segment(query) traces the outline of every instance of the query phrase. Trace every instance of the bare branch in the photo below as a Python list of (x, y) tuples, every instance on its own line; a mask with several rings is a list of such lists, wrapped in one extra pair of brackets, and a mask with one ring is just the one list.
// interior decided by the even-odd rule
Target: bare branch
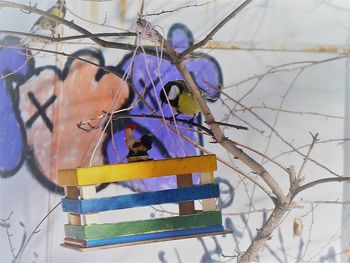
[(311, 132), (310, 134), (312, 137), (312, 142), (306, 155), (304, 159), (300, 169), (296, 178), (297, 181), (301, 182), (303, 179), (303, 178), (302, 174), (306, 164), (310, 157), (311, 152), (315, 144), (318, 139), (318, 134), (317, 132), (314, 136)]
[[(334, 142), (343, 143), (347, 141), (350, 141), (350, 138), (339, 138), (335, 139), (323, 140), (322, 141), (320, 140), (314, 143), (316, 144), (320, 144)], [(273, 157), (273, 159), (276, 159), (286, 154), (289, 154), (295, 152), (294, 150), (289, 150), (291, 151), (286, 151), (279, 154)], [(311, 144), (306, 144), (295, 148), (298, 150), (300, 150), (307, 147), (310, 147)]]
[(189, 87), (195, 99), (200, 107), (207, 124), (211, 129), (217, 142), (222, 146), (229, 152), (253, 170), (257, 174), (261, 177), (270, 188), (280, 202), (284, 202), (285, 198), (284, 194), (282, 189), (277, 182), (267, 171), (263, 166), (258, 163), (252, 158), (243, 152), (235, 145), (232, 141), (225, 137), (219, 126), (216, 122), (214, 117), (205, 101), (202, 97), (200, 91), (189, 72), (187, 70), (183, 62), (179, 63), (180, 64), (175, 64)]
[[(73, 21), (71, 22), (68, 21), (55, 15), (53, 15), (35, 7), (21, 4), (14, 3), (9, 1), (0, 1), (0, 6), (20, 9), (28, 11), (30, 13), (35, 13), (48, 18), (59, 23), (77, 31), (84, 35), (94, 35), (90, 31), (74, 23)], [(90, 39), (101, 46), (116, 49), (127, 50), (131, 51), (136, 50), (136, 52), (144, 52), (151, 55), (157, 55), (157, 52), (155, 48), (145, 47), (144, 46), (142, 50), (141, 47), (130, 44), (121, 43), (108, 41), (102, 39), (98, 37), (91, 37)], [(163, 55), (163, 59), (169, 59), (169, 55), (165, 52)]]
[(256, 257), (256, 256), (265, 244), (267, 240), (271, 238), (272, 231), (273, 232), (279, 224), (283, 218), (284, 214), (288, 211), (284, 208), (282, 208), (277, 206), (273, 211), (268, 219), (261, 229), (257, 229), (257, 234), (253, 241), (249, 247), (239, 260), (238, 262), (241, 263), (245, 263), (252, 262)]
[(18, 262), (20, 262), (22, 257), (25, 250), (25, 249), (33, 236), (39, 232), (41, 230), (39, 229), (40, 225), (48, 218), (48, 216), (63, 202), (61, 201), (55, 205), (44, 217), (36, 226), (32, 232), (24, 245), (20, 254), (18, 258)]
[(296, 174), (295, 168), (292, 164), (288, 169), (289, 178), (290, 186), (290, 191), (289, 191), (290, 193), (294, 191), (297, 186), (298, 186), (296, 182), (296, 180), (297, 182), (296, 177), (297, 179)]
[[(99, 64), (93, 62), (89, 60), (63, 52), (61, 52), (39, 48), (31, 48), (27, 47), (26, 49), (36, 51), (49, 53), (59, 55), (76, 59), (97, 67), (107, 72), (119, 77), (121, 79), (123, 78), (122, 74), (119, 74), (119, 73)], [(155, 111), (139, 92), (133, 84), (132, 82), (127, 80), (128, 81), (126, 81), (129, 87), (136, 93), (138, 97), (149, 109), (151, 113), (155, 113)], [(14, 46), (7, 46), (7, 45), (3, 47), (9, 48), (23, 50), (23, 48), (22, 47)], [(0, 76), (0, 80), (4, 78), (4, 76)], [(1, 48), (3, 46), (1, 45), (0, 45)]]
[[(249, 180), (254, 184), (258, 186), (273, 202), (275, 202), (275, 198), (273, 194), (270, 190), (269, 190), (255, 178), (242, 170), (236, 166), (233, 165), (229, 163), (225, 160), (218, 156), (217, 155), (217, 160), (238, 173)], [(189, 138), (182, 134), (179, 136), (191, 144), (195, 147), (204, 152), (207, 154), (213, 154), (213, 153), (209, 151), (204, 147), (197, 142)], [(168, 127), (174, 131), (176, 130), (172, 127)]]
[(166, 14), (176, 12), (180, 10), (185, 9), (192, 7), (199, 7), (203, 6), (208, 5), (214, 2), (215, 1), (212, 1), (201, 4), (195, 4), (183, 6), (172, 10), (163, 10), (157, 13), (147, 13), (144, 15), (142, 15), (142, 17), (157, 16), (164, 14)]
[[(252, 106), (248, 108), (251, 109), (263, 109), (267, 110), (276, 111), (284, 113), (294, 114), (302, 116), (305, 115), (309, 115), (314, 116), (323, 117), (327, 119), (334, 119), (345, 120), (347, 119), (343, 116), (334, 115), (326, 114), (315, 112), (299, 111), (283, 109), (284, 108), (277, 108), (266, 106), (264, 103), (263, 106)], [(245, 111), (245, 109), (238, 109), (240, 110), (235, 110), (238, 111)]]
[(235, 213), (223, 213), (223, 215), (228, 216), (238, 216), (250, 214), (256, 213), (260, 213), (271, 212), (274, 210), (272, 208), (268, 209), (264, 209), (266, 208), (262, 209), (258, 209), (250, 211), (239, 212)]
[[(174, 121), (173, 117), (165, 117), (158, 115), (137, 114), (132, 114), (124, 113), (126, 114), (120, 113), (108, 112), (98, 117), (99, 119), (103, 119), (107, 116), (112, 115), (112, 118), (115, 120), (127, 118), (142, 118), (157, 119), (162, 120), (164, 119), (170, 122), (174, 122)], [(190, 120), (178, 118), (175, 118), (175, 121), (183, 124), (187, 124), (187, 125), (196, 127), (199, 129), (204, 131), (208, 135), (212, 135), (212, 134), (211, 130), (198, 123), (194, 122)], [(97, 118), (93, 119), (92, 119), (81, 121), (77, 124), (80, 129), (82, 126), (92, 122)], [(101, 125), (90, 125), (91, 129), (97, 129), (101, 127)], [(86, 131), (90, 131), (91, 130), (82, 129)]]
[(293, 198), (298, 194), (303, 191), (307, 189), (315, 186), (319, 184), (334, 182), (343, 182), (350, 181), (350, 177), (332, 177), (330, 178), (325, 178), (317, 180), (314, 181), (306, 184), (297, 188), (293, 194)]
[[(286, 198), (282, 189), (275, 179), (270, 175), (266, 169), (252, 158), (246, 154), (233, 143), (232, 141), (225, 137), (220, 127), (216, 122), (214, 117), (211, 112), (207, 104), (203, 98), (197, 85), (194, 81), (190, 73), (186, 68), (183, 59), (178, 59), (178, 55), (175, 51), (163, 37), (160, 33), (156, 31), (157, 38), (159, 43), (163, 46), (166, 51), (173, 59), (172, 61), (184, 79), (188, 86), (193, 96), (201, 109), (206, 122), (212, 131), (217, 142), (230, 153), (249, 167), (264, 180), (264, 181), (270, 188), (276, 197), (278, 203), (285, 203)], [(138, 22), (141, 27), (146, 25), (147, 21), (139, 18)], [(250, 1), (246, 1), (246, 5), (250, 3), (253, 0), (248, 0)]]
[(334, 205), (332, 204), (339, 205), (350, 205), (350, 201), (339, 201), (335, 200), (335, 201), (317, 200), (313, 200), (307, 201), (308, 200), (303, 200), (299, 202), (304, 203), (305, 203), (309, 204), (307, 203), (323, 204), (327, 204), (327, 205), (331, 204)]
[(239, 130), (248, 130), (248, 128), (244, 126), (236, 125), (228, 123), (221, 122), (217, 121), (215, 121), (216, 124), (227, 127), (231, 127)]
[[(289, 146), (292, 150), (291, 152), (295, 152), (304, 157), (306, 157), (303, 153), (299, 151), (299, 149), (294, 146), (290, 143), (275, 129), (266, 121), (256, 113), (252, 110), (247, 107), (240, 102), (228, 95), (226, 92), (222, 91), (221, 92), (222, 94), (229, 99), (234, 102), (238, 104), (243, 108), (244, 108), (249, 112), (261, 122), (270, 129), (274, 131), (272, 132), (284, 143)], [(340, 178), (340, 175), (336, 173), (324, 165), (320, 163), (313, 159), (309, 158), (310, 161), (321, 167), (330, 173), (336, 176), (339, 176)]]
[[(8, 227), (5, 227), (6, 235), (9, 243), (10, 249), (13, 259), (14, 260), (16, 260), (16, 257), (14, 252), (15, 248), (13, 246), (11, 238), (11, 235), (9, 231)], [(10, 219), (13, 213), (13, 212), (12, 210), (10, 214), (7, 218), (4, 219), (0, 219), (3, 223), (5, 225)]]
[(85, 34), (71, 36), (63, 37), (57, 36), (59, 37), (53, 37), (42, 35), (30, 33), (22, 32), (7, 30), (0, 30), (0, 34), (5, 34), (21, 36), (25, 36), (33, 38), (38, 39), (44, 40), (52, 42), (60, 42), (78, 39), (83, 39), (99, 37), (121, 37), (136, 36), (136, 33), (132, 32), (111, 33)]
[(288, 173), (289, 173), (289, 168), (286, 167), (272, 158), (265, 154), (251, 147), (244, 144), (239, 143), (239, 142), (231, 140), (237, 145), (240, 146), (249, 150), (261, 156), (265, 159), (272, 162), (273, 163), (280, 167), (280, 168)]
[(180, 54), (180, 58), (184, 58), (185, 57), (192, 52), (200, 47), (204, 46), (208, 41), (212, 39), (215, 34), (225, 25), (237, 15), (247, 6), (254, 0), (245, 0), (242, 4), (235, 9), (217, 25), (204, 39), (191, 46), (185, 50)]

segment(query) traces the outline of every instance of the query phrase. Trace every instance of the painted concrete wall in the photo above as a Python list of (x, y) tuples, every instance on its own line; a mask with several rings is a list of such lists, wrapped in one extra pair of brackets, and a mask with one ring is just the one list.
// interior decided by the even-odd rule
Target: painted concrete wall
[[(271, 134), (267, 126), (248, 111), (236, 106), (223, 95), (211, 94), (216, 101), (209, 104), (217, 119), (248, 126), (248, 132), (225, 129), (225, 134), (232, 139), (256, 148), (288, 166), (293, 165), (298, 169), (304, 159), (299, 154), (289, 153), (290, 149), (278, 135), (305, 153), (311, 140), (308, 132), (318, 133), (321, 141), (335, 141), (317, 144), (310, 156), (328, 169), (311, 162), (305, 168), (306, 181), (332, 176), (348, 174), (347, 151), (341, 139), (348, 138), (348, 123), (343, 117), (348, 115), (348, 61), (336, 53), (312, 52), (322, 44), (334, 52), (336, 47), (348, 46), (350, 4), (346, 1), (258, 1), (254, 3), (220, 31), (213, 39), (223, 44), (241, 46), (247, 50), (221, 49), (200, 49), (199, 59), (187, 63), (199, 86), (206, 88), (210, 84), (223, 87), (223, 91), (253, 110), (270, 125), (274, 125), (276, 132)], [(96, 67), (63, 56), (33, 51), (34, 58), (28, 60), (19, 50), (2, 47), (0, 51), (0, 69), (6, 77), (0, 80), (1, 121), (0, 138), (0, 215), (1, 219), (11, 218), (1, 224), (0, 262), (10, 262), (13, 258), (6, 232), (10, 232), (14, 256), (23, 249), (23, 243), (41, 220), (61, 200), (60, 190), (56, 183), (57, 168), (119, 162), (127, 153), (123, 141), (123, 122), (116, 126), (114, 138), (117, 143), (117, 155), (113, 148), (113, 141), (108, 134), (100, 137), (101, 130), (86, 133), (76, 128), (76, 122), (94, 117), (113, 106), (116, 110), (131, 102), (134, 96), (120, 80), (131, 61), (131, 52), (100, 48), (86, 39), (62, 44), (45, 44), (31, 41), (29, 46), (73, 54), (95, 62), (119, 73), (120, 77), (99, 71)], [(273, 206), (263, 193), (224, 165), (220, 164), (216, 175), (222, 189), (220, 204), (223, 208), (225, 227), (233, 230), (233, 234), (216, 238), (193, 239), (99, 251), (83, 254), (62, 248), (60, 244), (64, 237), (63, 226), (68, 220), (60, 209), (55, 209), (40, 227), (40, 231), (32, 237), (22, 257), (23, 262), (212, 262), (228, 260), (221, 253), (229, 256), (245, 249)], [(349, 201), (348, 185), (332, 184), (319, 186), (299, 195), (296, 200), (305, 208), (290, 211), (260, 256), (261, 262), (298, 262), (302, 259), (312, 262), (348, 262), (342, 251), (349, 245), (349, 206), (316, 201)], [(162, 32), (172, 38), (172, 44), (179, 49), (200, 40), (241, 1), (203, 1), (196, 4), (208, 4), (148, 18)], [(67, 0), (68, 11), (66, 18), (95, 32), (116, 32), (116, 26), (133, 31), (141, 1), (106, 1), (100, 2)], [(158, 139), (151, 153), (156, 158), (198, 154), (197, 150), (179, 138), (173, 141), (159, 123), (146, 120), (131, 120), (137, 123), (140, 131), (152, 130)], [(142, 81), (150, 77), (157, 82), (157, 70), (161, 71), (163, 82), (179, 78), (179, 74), (168, 62), (153, 58), (136, 55), (134, 83), (138, 89), (143, 90)], [(0, 30), (28, 31), (37, 18), (34, 14), (27, 14), (15, 9), (1, 8), (0, 13)], [(116, 216), (122, 221), (168, 216), (170, 212), (176, 212), (176, 206), (168, 205), (163, 207), (134, 209), (106, 215), (106, 222)], [(99, 190), (101, 195), (131, 193), (135, 189), (163, 189), (175, 186), (173, 178), (161, 181), (135, 182), (126, 186), (113, 184)], [(144, 13), (155, 13), (195, 4), (190, 1), (157, 1), (145, 1)], [(287, 192), (288, 176), (269, 162), (266, 166)], [(204, 146), (225, 160), (231, 161), (226, 152), (204, 136)], [(293, 237), (292, 224), (295, 217), (303, 219), (304, 229), (301, 237)], [(148, 102), (157, 107), (154, 91), (148, 82)], [(37, 1), (39, 8), (47, 10), (55, 1)], [(60, 27), (61, 37), (76, 33), (71, 29)], [(260, 79), (255, 78), (279, 65), (285, 65)], [(327, 60), (333, 60), (300, 69), (311, 61)], [(130, 113), (148, 113), (141, 104)], [(237, 110), (236, 115), (225, 118), (229, 108)], [(8, 46), (17, 39), (1, 36)], [(194, 140), (202, 140), (195, 133), (187, 132)], [(266, 107), (286, 109), (280, 114)], [(134, 43), (134, 38), (112, 40)], [(161, 84), (159, 79), (156, 84), (157, 94)], [(286, 52), (286, 50), (298, 50), (304, 52)], [(91, 24), (87, 21), (93, 21), (104, 25)], [(253, 206), (248, 205), (252, 194)], [(116, 103), (110, 99), (114, 96), (118, 98)], [(265, 161), (252, 153), (259, 161)], [(234, 166), (240, 164), (233, 159)], [(24, 4), (28, 1), (17, 1)]]

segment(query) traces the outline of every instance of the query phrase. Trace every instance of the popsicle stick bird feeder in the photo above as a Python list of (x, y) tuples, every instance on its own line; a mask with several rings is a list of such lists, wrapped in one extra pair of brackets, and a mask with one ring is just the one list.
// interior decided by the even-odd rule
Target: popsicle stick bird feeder
[[(64, 225), (65, 235), (63, 246), (80, 251), (85, 251), (124, 246), (172, 240), (223, 234), (228, 233), (222, 227), (222, 216), (216, 205), (216, 200), (219, 196), (219, 187), (214, 182), (214, 171), (218, 168), (215, 154), (214, 155), (200, 156), (145, 161), (83, 168), (59, 170), (58, 181), (59, 185), (65, 188), (65, 197), (62, 201), (63, 211), (68, 213), (68, 224)], [(98, 197), (96, 193), (96, 185), (103, 183), (109, 183), (166, 176), (177, 175), (177, 188), (164, 190), (106, 197)], [(103, 212), (115, 210), (156, 205), (167, 203), (178, 203), (179, 211), (179, 216), (123, 222), (100, 223), (100, 216)], [(200, 173), (200, 185), (193, 185), (193, 173)], [(201, 200), (202, 210), (197, 212), (194, 204), (194, 200)]]

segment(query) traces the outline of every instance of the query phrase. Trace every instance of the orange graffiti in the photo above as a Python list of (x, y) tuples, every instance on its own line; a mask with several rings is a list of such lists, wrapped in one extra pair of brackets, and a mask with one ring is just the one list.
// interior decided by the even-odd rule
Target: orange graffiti
[[(22, 117), (25, 123), (36, 114), (36, 119), (27, 131), (28, 140), (28, 144), (35, 157), (40, 169), (52, 182), (56, 182), (56, 174), (58, 169), (67, 168), (73, 168), (79, 166), (88, 166), (94, 150), (99, 140), (102, 133), (101, 129), (86, 132), (78, 129), (76, 124), (80, 121), (98, 116), (105, 111), (111, 111), (120, 108), (130, 96), (128, 85), (118, 77), (110, 73), (105, 74), (99, 81), (95, 81), (95, 76), (98, 70), (96, 66), (77, 60), (75, 60), (70, 67), (67, 77), (62, 82), (54, 71), (49, 68), (42, 71), (38, 76), (34, 76), (20, 87), (20, 109)], [(102, 142), (97, 147), (92, 164), (103, 164)], [(38, 106), (33, 103), (33, 99), (27, 99), (30, 93), (34, 94), (35, 98), (41, 106), (41, 115), (38, 114)], [(97, 58), (83, 57), (95, 63), (98, 63)], [(49, 119), (52, 122), (53, 128), (51, 132), (48, 125)], [(50, 105), (45, 105), (50, 99), (55, 101)], [(48, 120), (45, 121), (46, 115)]]

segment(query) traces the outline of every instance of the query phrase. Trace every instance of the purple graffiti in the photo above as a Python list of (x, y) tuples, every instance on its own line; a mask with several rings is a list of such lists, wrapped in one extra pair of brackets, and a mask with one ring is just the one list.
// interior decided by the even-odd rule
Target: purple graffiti
[[(106, 152), (108, 163), (116, 163), (122, 161), (127, 154), (127, 150), (124, 141), (124, 127), (131, 122), (136, 123), (137, 127), (136, 138), (145, 133), (153, 133), (155, 140), (154, 145), (148, 153), (154, 159), (162, 159), (172, 157), (177, 157), (198, 155), (199, 151), (193, 146), (176, 135), (176, 133), (167, 130), (159, 120), (149, 119), (134, 118), (132, 119), (121, 119), (114, 122), (114, 140), (108, 138), (106, 142)], [(121, 71), (125, 72), (133, 61), (134, 67), (132, 78), (133, 84), (140, 94), (144, 94), (145, 99), (160, 115), (159, 98), (159, 94), (163, 85), (172, 80), (182, 79), (182, 78), (176, 67), (166, 60), (160, 60), (160, 58), (142, 54), (137, 54), (132, 61), (132, 54), (127, 54), (120, 64)], [(207, 101), (214, 101), (218, 98), (220, 89), (223, 82), (221, 68), (215, 59), (208, 55), (201, 53), (193, 53), (198, 59), (185, 62), (186, 66), (195, 80), (198, 86), (207, 93)], [(170, 43), (178, 52), (193, 44), (193, 36), (190, 30), (185, 26), (181, 24), (174, 24), (170, 29), (167, 38)], [(141, 182), (133, 182), (133, 186), (140, 190), (156, 190), (176, 187), (176, 180), (173, 176), (166, 179), (161, 179), (155, 178)], [(151, 114), (150, 110), (145, 106), (143, 102), (139, 102), (136, 106), (129, 111), (130, 114)], [(202, 138), (192, 131), (184, 130), (180, 130), (184, 135), (189, 138), (196, 141), (202, 142)], [(170, 106), (164, 105), (163, 112), (165, 116), (171, 116)], [(201, 122), (201, 116), (197, 116), (196, 122)]]
[(24, 49), (12, 48), (18, 46), (18, 39), (8, 36), (1, 40), (0, 57), (0, 124), (0, 177), (7, 177), (15, 174), (24, 162), (25, 148), (24, 146), (26, 141), (25, 136), (25, 131), (23, 123), (21, 120), (18, 108), (19, 97), (18, 90), (19, 86), (31, 72), (33, 67), (33, 63), (32, 59), (27, 60)]

